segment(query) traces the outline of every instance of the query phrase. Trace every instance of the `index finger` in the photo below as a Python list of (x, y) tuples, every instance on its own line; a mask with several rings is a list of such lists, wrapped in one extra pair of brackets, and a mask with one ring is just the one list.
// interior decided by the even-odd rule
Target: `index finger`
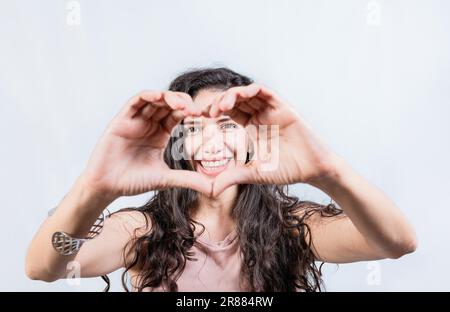
[(126, 104), (121, 111), (120, 114), (128, 118), (133, 118), (140, 114), (139, 113), (147, 104), (151, 102), (155, 102), (159, 101), (162, 97), (163, 93), (161, 91), (151, 90), (146, 90), (140, 92), (131, 98)]
[(193, 100), (189, 94), (182, 92), (178, 92), (168, 91), (164, 93), (163, 98), (167, 104), (174, 110), (180, 110), (187, 115), (192, 115), (197, 116), (201, 115), (201, 110), (195, 106)]
[(270, 106), (272, 108), (276, 108), (279, 106), (279, 102), (273, 92), (267, 88), (261, 85), (255, 83), (245, 86), (233, 87), (227, 90), (220, 99), (220, 100), (213, 104), (214, 107), (210, 111), (212, 116), (217, 116), (236, 107), (246, 113), (251, 115), (266, 105)]

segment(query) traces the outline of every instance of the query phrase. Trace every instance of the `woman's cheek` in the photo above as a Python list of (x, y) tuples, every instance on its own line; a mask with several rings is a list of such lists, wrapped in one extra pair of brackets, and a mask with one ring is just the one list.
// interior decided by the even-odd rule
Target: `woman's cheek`
[(198, 158), (202, 155), (197, 155), (202, 143), (201, 140), (202, 142), (201, 136), (193, 135), (187, 137), (184, 142), (184, 146), (186, 155), (187, 155), (189, 160), (200, 160), (195, 158), (196, 157)]
[(235, 131), (233, 131), (226, 134), (226, 143), (229, 147), (234, 152), (236, 156), (236, 160), (245, 162), (247, 155), (247, 145), (246, 134), (245, 130), (241, 129)]

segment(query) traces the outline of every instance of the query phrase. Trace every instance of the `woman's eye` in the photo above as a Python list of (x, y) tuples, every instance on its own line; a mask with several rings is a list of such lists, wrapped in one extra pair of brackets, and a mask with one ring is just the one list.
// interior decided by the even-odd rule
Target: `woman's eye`
[(200, 128), (199, 130), (199, 127), (191, 126), (192, 127), (188, 127), (186, 130), (188, 134), (194, 134), (198, 132), (199, 132)]
[(226, 130), (230, 129), (234, 129), (237, 128), (237, 125), (233, 123), (225, 123), (227, 124), (223, 124), (221, 127), (221, 128)]

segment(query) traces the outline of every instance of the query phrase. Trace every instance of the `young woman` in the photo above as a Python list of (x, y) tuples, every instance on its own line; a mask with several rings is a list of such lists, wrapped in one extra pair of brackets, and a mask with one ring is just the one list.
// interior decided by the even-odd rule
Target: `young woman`
[[(78, 178), (53, 215), (44, 222), (32, 241), (26, 258), (26, 273), (31, 278), (50, 282), (67, 277), (67, 266), (74, 261), (79, 265), (81, 277), (103, 276), (120, 268), (126, 268), (121, 280), (128, 291), (126, 277), (130, 275), (132, 290), (140, 291), (321, 291), (321, 274), (314, 261), (341, 263), (400, 257), (415, 250), (417, 242), (414, 230), (390, 198), (365, 180), (316, 136), (304, 120), (272, 90), (254, 83), (251, 79), (225, 68), (211, 68), (190, 71), (176, 78), (167, 91), (143, 91), (131, 99), (111, 122), (98, 142), (85, 170)], [(55, 244), (54, 232), (63, 231), (73, 238), (85, 237), (102, 211), (118, 197), (139, 194), (155, 190), (155, 195), (143, 207), (122, 209), (105, 220), (101, 233), (83, 244), (72, 255), (62, 255)], [(307, 183), (324, 191), (339, 205), (322, 205), (287, 195), (287, 184)]]

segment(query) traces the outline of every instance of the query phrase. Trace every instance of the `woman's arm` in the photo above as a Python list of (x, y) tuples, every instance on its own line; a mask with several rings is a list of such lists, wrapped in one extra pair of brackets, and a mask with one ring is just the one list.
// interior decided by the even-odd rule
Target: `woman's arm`
[[(55, 213), (45, 221), (31, 243), (28, 252), (26, 262), (26, 273), (30, 279), (41, 280), (49, 282), (68, 277), (74, 268), (79, 268), (78, 277), (94, 277), (107, 274), (125, 266), (125, 261), (129, 261), (134, 255), (132, 249), (128, 249), (128, 243), (133, 238), (147, 233), (151, 228), (151, 221), (145, 218), (143, 214), (137, 211), (120, 211), (105, 219), (101, 232), (95, 238), (85, 242), (76, 255), (66, 256), (61, 255), (54, 250), (51, 243), (51, 237), (54, 232), (63, 229), (69, 233), (76, 233), (75, 237), (85, 237), (98, 216), (111, 200), (98, 193), (80, 177), (75, 184), (73, 188), (63, 200)], [(76, 262), (76, 266), (68, 265)]]
[(187, 94), (178, 92), (164, 92), (151, 90), (142, 92), (131, 98), (110, 123), (102, 136), (97, 143), (85, 169), (61, 203), (55, 213), (45, 221), (31, 242), (26, 259), (26, 273), (30, 278), (52, 281), (66, 276), (66, 267), (69, 262), (75, 260), (81, 263), (82, 276), (97, 276), (114, 270), (123, 265), (122, 257), (124, 244), (132, 237), (125, 232), (120, 234), (120, 238), (113, 236), (122, 225), (110, 221), (106, 221), (102, 232), (99, 236), (83, 245), (77, 256), (61, 256), (53, 248), (51, 241), (54, 232), (62, 231), (79, 238), (85, 237), (100, 214), (113, 200), (121, 196), (136, 195), (150, 191), (174, 187), (189, 187), (201, 192), (211, 193), (212, 183), (208, 178), (198, 173), (184, 170), (173, 170), (168, 167), (163, 158), (163, 153), (171, 134), (172, 129), (187, 115), (200, 115), (199, 109), (194, 107), (191, 97)]
[(344, 211), (347, 217), (322, 217), (318, 214), (313, 216), (309, 222), (314, 250), (318, 259), (326, 262), (341, 263), (388, 258), (398, 258), (415, 250), (418, 244), (415, 232), (412, 227), (393, 201), (389, 198), (379, 189), (367, 181), (355, 171), (341, 158), (336, 156), (334, 163), (327, 168), (333, 168), (330, 172), (310, 184), (320, 189), (329, 195)]
[(252, 184), (281, 184), (308, 183), (321, 189), (331, 196), (343, 209), (349, 217), (325, 218), (316, 215), (309, 220), (318, 259), (331, 262), (348, 262), (384, 258), (397, 258), (406, 253), (414, 251), (417, 245), (417, 240), (413, 229), (392, 201), (378, 189), (367, 182), (349, 166), (321, 140), (304, 119), (288, 104), (272, 90), (259, 84), (252, 84), (248, 86), (230, 88), (215, 102), (209, 112), (211, 116), (215, 117), (225, 112), (233, 118), (239, 119), (244, 126), (257, 126), (272, 125), (276, 131), (268, 131), (251, 137), (256, 148), (255, 155), (263, 156), (254, 158), (244, 166), (228, 170), (217, 177), (214, 186), (214, 194), (219, 194), (230, 185), (242, 183)]
[(37, 279), (47, 281), (53, 281), (62, 278), (66, 275), (66, 270), (67, 264), (75, 259), (75, 255), (68, 256), (64, 256), (55, 251), (51, 243), (53, 232), (62, 231), (69, 233), (74, 237), (85, 237), (96, 220), (101, 213), (114, 199), (105, 196), (87, 184), (82, 174), (77, 180), (71, 190), (64, 198), (52, 216), (48, 217), (41, 226), (31, 242), (28, 251), (26, 259), (26, 275), (32, 279)]

